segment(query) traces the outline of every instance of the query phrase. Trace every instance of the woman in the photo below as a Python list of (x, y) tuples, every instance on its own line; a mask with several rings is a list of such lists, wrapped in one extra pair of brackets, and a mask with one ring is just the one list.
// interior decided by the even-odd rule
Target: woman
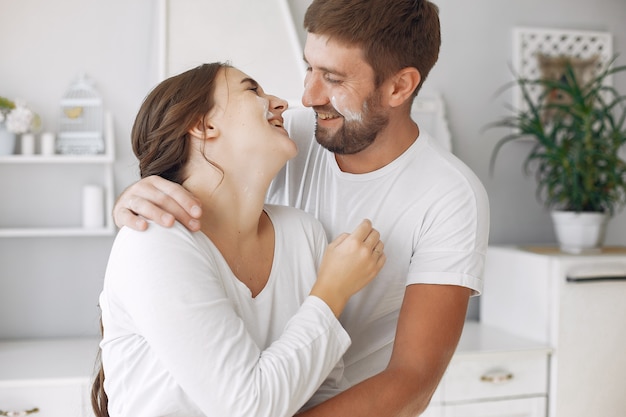
[[(106, 416), (106, 397), (110, 416), (291, 416), (308, 400), (332, 370), (331, 387), (341, 382), (341, 369), (333, 369), (349, 345), (349, 339), (337, 320), (348, 299), (375, 276), (386, 260), (378, 233), (366, 219), (350, 234), (344, 234), (328, 245), (321, 225), (312, 217), (294, 208), (264, 205), (264, 198), (272, 179), (297, 150), (281, 123), (287, 102), (265, 93), (254, 80), (227, 64), (206, 64), (165, 80), (148, 95), (139, 112), (132, 131), (132, 145), (140, 164), (141, 177), (156, 175), (178, 182), (201, 199), (203, 205), (202, 230), (193, 234), (180, 224), (165, 229), (153, 223), (146, 233), (122, 228), (112, 248), (100, 301), (103, 329), (101, 347), (105, 394), (100, 392), (102, 411)], [(95, 381), (96, 395), (102, 381)]]

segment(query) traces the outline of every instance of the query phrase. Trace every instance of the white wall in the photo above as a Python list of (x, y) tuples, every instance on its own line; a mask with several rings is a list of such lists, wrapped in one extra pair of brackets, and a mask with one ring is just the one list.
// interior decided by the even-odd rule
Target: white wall
[[(493, 99), (494, 92), (510, 79), (511, 31), (514, 26), (525, 26), (608, 31), (614, 33), (614, 51), (621, 54), (619, 63), (626, 61), (626, 7), (623, 0), (551, 0), (440, 0), (443, 42), (440, 59), (424, 88), (441, 92), (446, 102), (455, 151), (482, 179), (490, 196), (492, 215), (491, 243), (521, 244), (553, 242), (554, 237), (548, 214), (534, 198), (535, 182), (522, 176), (521, 162), (527, 150), (527, 145), (511, 145), (502, 151), (493, 179), (488, 174), (489, 155), (498, 136), (497, 132), (481, 133), (482, 127), (504, 113), (502, 104), (508, 97)], [(135, 163), (129, 144), (129, 132), (137, 109), (142, 99), (155, 82), (158, 66), (155, 60), (155, 26), (156, 0), (18, 0), (0, 0), (0, 96), (23, 97), (41, 114), (46, 129), (55, 130), (59, 99), (76, 74), (84, 70), (95, 79), (106, 105), (114, 114), (117, 134), (116, 193), (137, 178)], [(0, 238), (0, 338), (97, 334), (97, 299), (112, 238)], [(268, 0), (267, 17), (261, 11), (235, 21), (207, 15), (205, 25), (216, 25), (224, 37), (239, 36), (242, 43), (249, 37), (262, 37), (273, 31), (246, 31), (250, 24), (274, 18), (279, 0)], [(626, 244), (626, 213), (621, 213), (612, 221), (608, 236), (609, 244)], [(309, 0), (288, 0), (299, 19)], [(46, 207), (35, 195), (24, 195), (20, 204)], [(280, 81), (285, 68), (276, 68), (275, 79), (261, 81), (271, 85)], [(622, 75), (613, 81), (622, 91), (626, 91), (626, 78)], [(13, 180), (10, 175), (1, 175), (0, 189)], [(196, 47), (207, 47), (215, 40), (201, 39)], [(284, 54), (293, 54), (293, 48), (280, 46)], [(258, 6), (258, 0), (248, 0)]]
[[(129, 143), (130, 127), (142, 99), (156, 80), (156, 68), (153, 51), (155, 0), (57, 0), (0, 0), (0, 96), (25, 99), (41, 116), (44, 130), (56, 130), (60, 99), (79, 72), (84, 71), (94, 79), (107, 108), (113, 112), (117, 139), (116, 194), (137, 177), (136, 165)], [(65, 238), (0, 238), (0, 338), (36, 337), (97, 334), (99, 313), (96, 302), (113, 237)], [(27, 166), (0, 166), (0, 191), (15, 180), (15, 175), (28, 175)], [(45, 210), (46, 202), (31, 192), (16, 204)], [(1, 219), (0, 225), (11, 224), (9, 219)], [(17, 203), (4, 201), (0, 195), (0, 205)]]
[[(283, 0), (266, 0), (262, 1), (240, 0), (232, 0), (220, 2), (201, 0), (169, 0), (164, 2), (167, 9), (167, 34), (166, 38), (165, 71), (167, 75), (172, 75), (204, 62), (227, 61), (254, 78), (263, 86), (264, 90), (291, 101), (300, 102), (305, 67), (302, 57), (302, 49), (297, 37), (296, 28), (287, 2)], [(206, 21), (216, 19), (221, 22), (234, 22), (230, 24), (211, 24)], [(233, 34), (226, 30), (230, 27), (236, 28)]]
[[(555, 0), (551, 1), (531, 0), (475, 0), (471, 1), (439, 0), (442, 24), (442, 50), (440, 59), (429, 80), (429, 87), (440, 90), (447, 101), (454, 144), (458, 155), (470, 165), (481, 178), (487, 189), (491, 204), (491, 242), (501, 244), (554, 243), (554, 235), (548, 213), (535, 198), (535, 181), (531, 178), (525, 178), (522, 173), (522, 161), (529, 149), (529, 144), (511, 144), (503, 149), (499, 156), (493, 178), (488, 175), (489, 157), (500, 132), (480, 132), (484, 125), (506, 113), (502, 104), (504, 99), (510, 103), (510, 95), (494, 100), (494, 92), (511, 78), (509, 67), (512, 60), (512, 26), (607, 31), (613, 34), (613, 50), (620, 55), (618, 61), (622, 65), (626, 63), (626, 3), (622, 0), (600, 0), (592, 2), (584, 0)], [(626, 244), (626, 212), (621, 212), (611, 222), (607, 238), (607, 244)], [(626, 93), (626, 74), (614, 78), (614, 84), (622, 93)]]

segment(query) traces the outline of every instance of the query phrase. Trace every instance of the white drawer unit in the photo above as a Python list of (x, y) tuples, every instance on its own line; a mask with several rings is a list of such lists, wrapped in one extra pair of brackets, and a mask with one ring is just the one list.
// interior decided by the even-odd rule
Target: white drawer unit
[(484, 292), (481, 298), (480, 320), (486, 325), (504, 329), (514, 334), (548, 345), (552, 350), (550, 363), (548, 416), (553, 417), (622, 417), (626, 416), (626, 313), (626, 247), (604, 247), (600, 251), (576, 255), (563, 253), (554, 247), (491, 247), (487, 251)]
[(546, 416), (546, 397), (536, 397), (534, 398), (518, 398), (476, 402), (464, 404), (450, 404), (443, 406), (434, 406), (432, 410), (430, 409), (419, 417), (525, 417)]
[(86, 388), (89, 383), (88, 378), (80, 379), (60, 381), (30, 381), (23, 383), (5, 383), (0, 386), (0, 415), (13, 415), (18, 416), (32, 414), (37, 417), (72, 416), (84, 416), (84, 399), (88, 398)]
[(548, 368), (550, 350), (546, 345), (512, 335), (476, 322), (467, 321), (459, 345), (444, 376), (431, 401), (430, 408), (422, 415), (428, 417), (500, 417), (506, 416), (527, 417), (545, 417), (547, 412)]
[[(467, 321), (459, 345), (445, 375), (432, 400), (430, 406), (423, 415), (427, 417), (546, 417), (547, 368), (549, 349), (545, 346), (472, 321)], [(37, 413), (29, 414), (35, 417), (92, 417), (89, 393), (95, 369), (98, 339), (64, 339), (62, 340), (16, 341), (0, 342), (0, 411), (24, 415), (28, 410), (38, 409)]]
[(0, 415), (17, 416), (29, 415), (35, 417), (85, 417), (92, 416), (89, 394), (93, 375), (94, 375), (98, 343), (97, 339), (64, 339), (60, 340), (12, 341), (0, 342)]

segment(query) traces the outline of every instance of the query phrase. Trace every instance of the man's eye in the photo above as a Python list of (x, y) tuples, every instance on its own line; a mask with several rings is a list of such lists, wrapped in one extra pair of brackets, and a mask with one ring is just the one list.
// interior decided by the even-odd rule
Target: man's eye
[(337, 84), (341, 83), (341, 80), (334, 78), (331, 75), (327, 74), (326, 73), (325, 77), (324, 77), (326, 81), (332, 84)]
[(258, 95), (258, 93), (259, 87), (250, 87), (249, 90), (254, 92), (254, 93)]

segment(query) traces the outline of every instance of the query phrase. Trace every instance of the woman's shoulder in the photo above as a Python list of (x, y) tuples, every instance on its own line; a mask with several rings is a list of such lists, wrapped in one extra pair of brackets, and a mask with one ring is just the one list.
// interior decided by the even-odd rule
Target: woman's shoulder
[(312, 215), (300, 209), (283, 205), (265, 204), (265, 209), (274, 224), (278, 223), (285, 227), (292, 229), (296, 227), (312, 228), (316, 230), (323, 230), (321, 223)]
[(316, 218), (303, 210), (289, 206), (285, 205), (271, 204), (265, 204), (264, 208), (269, 214), (282, 220), (287, 220), (291, 221), (298, 220), (304, 221), (319, 222)]
[(146, 253), (153, 254), (198, 250), (202, 244), (201, 233), (195, 233), (190, 231), (177, 221), (170, 227), (161, 226), (149, 220), (147, 229), (143, 231), (137, 231), (127, 227), (122, 227), (119, 231), (115, 239), (112, 250), (114, 253), (119, 254), (119, 252), (136, 254), (141, 253)]
[(137, 240), (141, 241), (144, 240), (153, 240), (162, 238), (173, 239), (187, 239), (191, 237), (192, 233), (176, 220), (171, 227), (162, 226), (148, 219), (148, 227), (146, 230), (140, 231), (135, 230), (126, 226), (122, 227), (118, 232), (116, 239), (118, 240), (122, 239)]
[(111, 281), (117, 276), (122, 276), (124, 280), (132, 279), (133, 282), (155, 282), (157, 276), (162, 275), (164, 280), (168, 279), (166, 274), (160, 274), (178, 267), (191, 268), (204, 266), (209, 267), (214, 261), (214, 252), (208, 249), (208, 238), (199, 232), (191, 232), (180, 223), (176, 223), (170, 227), (166, 227), (150, 222), (147, 231), (138, 231), (124, 227), (120, 229), (111, 249), (107, 269), (107, 275)]

